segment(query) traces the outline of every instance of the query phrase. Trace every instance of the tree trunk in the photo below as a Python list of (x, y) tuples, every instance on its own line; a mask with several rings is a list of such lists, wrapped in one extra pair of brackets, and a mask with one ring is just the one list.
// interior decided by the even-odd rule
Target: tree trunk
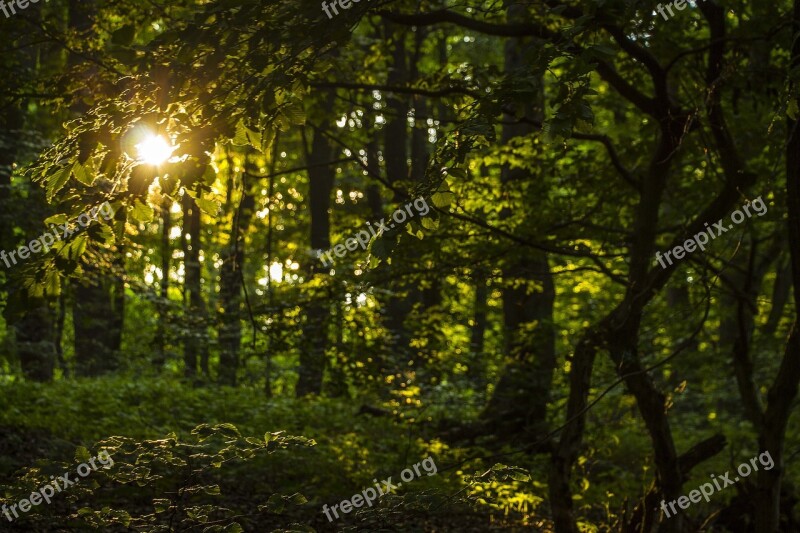
[[(245, 170), (242, 181), (242, 195), (238, 208), (234, 214), (230, 234), (229, 243), (223, 253), (220, 274), (219, 330), (220, 360), (218, 372), (218, 379), (221, 384), (235, 386), (237, 373), (239, 366), (239, 354), (241, 342), (241, 318), (243, 269), (245, 262), (245, 237), (249, 231), (255, 207), (255, 199), (250, 190), (250, 185), (247, 178), (256, 171), (249, 159), (246, 155)], [(229, 188), (233, 188), (234, 176), (230, 176)]]
[(16, 348), (20, 361), (24, 378), (39, 382), (45, 382), (53, 380), (56, 358), (55, 341), (55, 328), (52, 320), (54, 313), (50, 301), (40, 298), (27, 300), (26, 311), (21, 319), (14, 323)]
[[(784, 457), (785, 433), (793, 402), (797, 396), (800, 379), (800, 331), (795, 321), (776, 379), (768, 393), (763, 425), (759, 438), (759, 450), (763, 453), (769, 452), (775, 465), (771, 470), (759, 469), (756, 481), (756, 515), (755, 526), (757, 531), (767, 533), (778, 531), (780, 520), (780, 489), (785, 470)], [(800, 125), (796, 120), (788, 119), (789, 136), (786, 148), (786, 168), (789, 248), (791, 255), (791, 268), (794, 291), (795, 312), (800, 314)], [(795, 0), (793, 7), (793, 43), (790, 70), (800, 66), (800, 0)]]
[(120, 321), (119, 315), (123, 312), (121, 298), (124, 303), (124, 294), (120, 294), (122, 290), (112, 277), (98, 273), (95, 269), (86, 267), (86, 273), (91, 277), (74, 283), (75, 293), (73, 304), (74, 345), (75, 349), (76, 375), (88, 377), (102, 375), (118, 370), (120, 353), (119, 333)]
[[(201, 290), (201, 279), (202, 271), (199, 257), (200, 243), (200, 212), (194, 200), (185, 190), (182, 200), (184, 215), (184, 235), (182, 241), (183, 246), (185, 279), (184, 286), (185, 320), (184, 359), (184, 375), (189, 378), (196, 376), (199, 362), (206, 361), (208, 351), (206, 325), (207, 321), (207, 313)], [(201, 370), (207, 373), (207, 368), (201, 366)]]
[(485, 392), (486, 383), (485, 340), (485, 334), (487, 327), (488, 295), (489, 293), (486, 272), (478, 268), (473, 275), (474, 289), (473, 319), (470, 331), (470, 361), (468, 372), (471, 381), (477, 390)]
[(173, 200), (165, 195), (160, 206), (161, 222), (161, 236), (160, 245), (162, 278), (159, 287), (159, 295), (156, 306), (158, 317), (157, 329), (154, 341), (154, 349), (153, 366), (158, 372), (162, 369), (166, 361), (166, 339), (167, 325), (170, 318), (169, 309), (169, 277), (172, 248), (170, 243), (171, 217), (171, 209)]
[[(321, 288), (329, 285), (324, 281), (311, 293), (306, 312), (306, 319), (303, 329), (303, 344), (300, 355), (299, 378), (295, 394), (300, 397), (310, 394), (321, 394), (328, 343), (328, 331), (331, 304), (328, 293)], [(321, 131), (314, 131), (310, 150), (306, 155), (309, 179), (309, 199), (311, 219), (310, 232), (311, 250), (328, 250), (330, 246), (330, 225), (329, 212), (335, 175), (333, 166), (323, 164), (333, 159), (333, 150)], [(316, 254), (312, 254), (309, 269), (310, 278), (321, 277), (328, 277), (330, 266), (324, 266)], [(332, 94), (328, 94), (325, 99), (330, 106), (333, 102)]]
[[(505, 352), (510, 361), (504, 370), (493, 395), (481, 417), (490, 424), (494, 434), (503, 436), (524, 433), (535, 435), (546, 433), (547, 406), (556, 363), (553, 318), (555, 291), (547, 254), (538, 250), (524, 249), (510, 252), (502, 263)], [(523, 52), (524, 41), (520, 39), (508, 39), (505, 50), (505, 71), (510, 73), (525, 68), (526, 62)], [(504, 189), (511, 190), (535, 180), (535, 176), (523, 169), (507, 166), (502, 169), (501, 179)], [(518, 117), (506, 114), (507, 123), (503, 128), (503, 143), (508, 146), (515, 138), (525, 137), (534, 133), (531, 125), (517, 121)], [(543, 81), (540, 77), (538, 94), (525, 111), (527, 118), (539, 121), (543, 119), (544, 101)], [(527, 19), (527, 8), (521, 5), (510, 5), (507, 10), (507, 20), (521, 21)], [(507, 218), (512, 214), (506, 211), (503, 216)]]
[[(75, 283), (75, 298), (73, 304), (73, 320), (75, 332), (76, 375), (95, 376), (118, 370), (119, 366), (119, 353), (124, 317), (124, 283), (123, 276), (125, 259), (124, 252), (121, 247), (115, 247), (111, 261), (116, 272), (105, 273), (95, 269), (87, 269), (87, 273), (92, 272), (92, 280)], [(96, 10), (95, 0), (85, 1), (69, 0), (69, 26), (78, 32), (89, 31), (93, 25), (92, 17)], [(78, 117), (89, 108), (79, 96), (70, 107), (71, 114)], [(68, 59), (70, 65), (77, 65), (83, 59), (71, 53)], [(82, 89), (88, 92), (88, 88)]]
[[(398, 185), (402, 182), (409, 180), (410, 169), (408, 162), (409, 135), (407, 118), (410, 110), (408, 100), (400, 95), (388, 94), (387, 99), (387, 123), (384, 129), (384, 154), (387, 179), (390, 183)], [(408, 368), (407, 362), (411, 356), (410, 343), (411, 337), (406, 324), (406, 320), (418, 299), (418, 292), (406, 286), (402, 279), (395, 279), (390, 288), (391, 294), (385, 304), (386, 311), (384, 323), (388, 329), (394, 351), (394, 373)], [(387, 83), (391, 86), (401, 86), (408, 82), (409, 76), (407, 47), (406, 40), (407, 30), (385, 21), (386, 37), (394, 40), (392, 55), (392, 64), (387, 77)], [(402, 202), (408, 199), (405, 194), (395, 193), (393, 202)], [(388, 271), (393, 269), (393, 265), (387, 265)]]

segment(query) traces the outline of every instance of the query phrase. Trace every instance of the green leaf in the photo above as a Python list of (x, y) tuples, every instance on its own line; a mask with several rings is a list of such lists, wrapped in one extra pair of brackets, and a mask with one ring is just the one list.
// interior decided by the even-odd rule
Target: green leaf
[(304, 125), (306, 121), (306, 114), (304, 109), (299, 105), (294, 105), (286, 109), (285, 113), (291, 124), (298, 125)]
[(69, 219), (67, 215), (63, 213), (60, 213), (53, 215), (44, 220), (44, 224), (48, 225), (63, 224), (68, 222)]
[(467, 179), (468, 175), (467, 171), (466, 170), (461, 168), (452, 167), (447, 169), (447, 174), (461, 179)]
[(439, 225), (439, 220), (431, 217), (423, 217), (421, 221), (422, 226), (427, 229), (436, 230)]
[(132, 43), (135, 36), (135, 27), (132, 25), (126, 25), (112, 33), (111, 42), (114, 44), (122, 46), (128, 46)]
[(290, 502), (296, 505), (302, 505), (308, 502), (308, 499), (303, 495), (299, 493), (295, 493), (295, 494), (289, 496), (288, 498)]
[(248, 136), (248, 130), (242, 119), (237, 123), (235, 135), (232, 140), (232, 144), (239, 146), (245, 146), (251, 143), (250, 142)]
[(83, 447), (84, 446), (79, 446), (76, 450), (74, 458), (77, 461), (82, 463), (87, 462), (91, 459), (91, 455), (87, 448)]
[(220, 203), (214, 200), (209, 200), (199, 196), (194, 199), (198, 207), (205, 213), (212, 216), (216, 216), (220, 209)]
[(793, 120), (797, 120), (798, 114), (800, 110), (798, 107), (798, 102), (796, 98), (792, 97), (788, 102), (787, 111), (787, 116)]
[(259, 132), (249, 128), (245, 126), (246, 133), (248, 141), (248, 144), (258, 151), (263, 151), (262, 140), (262, 134)]
[(145, 203), (139, 200), (136, 200), (130, 213), (132, 219), (136, 221), (145, 223), (150, 222), (154, 219), (154, 209)]
[(604, 44), (597, 44), (589, 47), (589, 50), (596, 54), (598, 56), (602, 56), (608, 59), (613, 59), (617, 55), (617, 51), (612, 47), (608, 45)]
[(206, 494), (211, 495), (220, 495), (221, 491), (219, 485), (210, 485), (204, 487), (203, 490)]
[(204, 184), (210, 186), (215, 182), (217, 175), (212, 165), (207, 165), (206, 169), (203, 174), (202, 179)]
[(91, 186), (94, 181), (94, 178), (86, 168), (78, 162), (75, 162), (72, 168), (72, 173), (76, 180), (85, 185)]
[(66, 246), (62, 249), (61, 253), (62, 257), (64, 255), (70, 259), (75, 260), (79, 259), (86, 249), (88, 244), (88, 236), (84, 233), (77, 236)]
[(73, 165), (68, 165), (63, 167), (46, 179), (47, 185), (46, 190), (46, 194), (48, 202), (52, 200), (55, 195), (62, 189), (69, 179)]
[(443, 208), (447, 207), (454, 201), (456, 197), (454, 193), (450, 192), (437, 192), (432, 195), (431, 200), (435, 207), (439, 208)]
[(57, 271), (53, 270), (48, 270), (45, 276), (45, 284), (44, 291), (49, 295), (56, 295), (60, 294), (60, 289), (61, 279)]
[(111, 57), (124, 64), (132, 64), (136, 62), (137, 58), (136, 52), (134, 50), (127, 48), (115, 46), (112, 46), (110, 53)]
[(271, 513), (278, 514), (284, 511), (285, 505), (285, 500), (281, 495), (276, 493), (271, 496), (266, 504), (260, 507)]

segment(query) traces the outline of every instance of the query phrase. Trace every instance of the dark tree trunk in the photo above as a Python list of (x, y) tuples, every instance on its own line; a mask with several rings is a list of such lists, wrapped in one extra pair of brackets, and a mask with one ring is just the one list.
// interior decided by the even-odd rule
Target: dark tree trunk
[(162, 369), (166, 361), (166, 335), (169, 318), (169, 296), (168, 298), (170, 264), (172, 253), (172, 248), (170, 243), (171, 215), (172, 199), (165, 195), (159, 209), (161, 217), (161, 234), (160, 245), (162, 278), (159, 287), (159, 294), (156, 306), (158, 316), (158, 320), (154, 344), (153, 366), (158, 372)]
[[(221, 384), (235, 386), (237, 373), (239, 366), (239, 354), (241, 342), (241, 321), (243, 268), (245, 260), (245, 237), (249, 230), (255, 207), (255, 199), (251, 191), (248, 179), (256, 171), (248, 157), (245, 166), (245, 171), (242, 181), (242, 197), (233, 218), (229, 243), (223, 254), (220, 275), (219, 331), (220, 361), (218, 372), (218, 379)], [(233, 188), (234, 179), (232, 175), (228, 187)]]
[[(110, 253), (114, 254), (111, 261), (114, 271), (110, 273), (92, 269), (92, 279), (87, 282), (79, 282), (75, 284), (75, 298), (73, 304), (73, 320), (75, 332), (76, 375), (93, 376), (115, 371), (119, 368), (119, 353), (124, 317), (124, 252), (120, 246)], [(93, 23), (92, 17), (97, 12), (94, 0), (86, 1), (71, 0), (69, 4), (69, 26), (79, 32), (91, 30)], [(79, 96), (70, 109), (74, 116), (85, 112), (88, 107)], [(71, 53), (68, 60), (71, 65), (76, 65), (83, 59)], [(83, 91), (90, 91), (87, 87)]]
[[(328, 326), (330, 322), (331, 301), (326, 291), (319, 288), (312, 292), (306, 312), (306, 319), (303, 329), (303, 345), (300, 355), (299, 378), (295, 393), (298, 397), (321, 393), (326, 361), (326, 352), (328, 345)], [(324, 251), (330, 249), (330, 225), (329, 212), (335, 175), (333, 166), (323, 164), (333, 159), (333, 151), (322, 131), (316, 130), (313, 134), (311, 148), (306, 157), (309, 168), (309, 200), (311, 217), (310, 236), (311, 249)], [(315, 254), (310, 260), (309, 269), (310, 277), (328, 277), (330, 266), (325, 266)], [(330, 93), (325, 99), (330, 106), (334, 102)], [(327, 283), (323, 282), (319, 287), (327, 287)]]
[[(786, 428), (793, 404), (797, 396), (800, 379), (800, 330), (796, 321), (792, 329), (778, 373), (768, 392), (766, 409), (763, 418), (763, 425), (759, 435), (759, 449), (762, 453), (769, 452), (775, 465), (771, 470), (759, 469), (756, 481), (756, 530), (760, 532), (773, 532), (778, 531), (781, 516), (780, 501), (781, 484), (785, 471), (784, 453)], [(800, 123), (790, 119), (788, 123), (789, 138), (786, 147), (786, 166), (789, 250), (791, 254), (791, 268), (794, 291), (795, 312), (800, 314)], [(793, 7), (793, 43), (790, 69), (800, 67), (800, 0), (795, 0)]]
[[(387, 179), (390, 183), (398, 185), (409, 180), (410, 169), (408, 161), (409, 146), (408, 115), (410, 108), (408, 100), (401, 95), (391, 95), (387, 96), (387, 122), (384, 132), (384, 154)], [(411, 355), (409, 347), (410, 333), (406, 325), (406, 320), (418, 299), (418, 292), (406, 286), (402, 280), (395, 279), (390, 288), (392, 294), (385, 303), (386, 312), (384, 322), (388, 330), (395, 353), (393, 371), (397, 372), (401, 368), (407, 368), (406, 363)], [(401, 86), (408, 82), (409, 76), (407, 47), (406, 40), (407, 30), (386, 21), (385, 25), (386, 37), (394, 40), (392, 55), (392, 65), (388, 72), (387, 83), (391, 86)], [(407, 195), (397, 192), (393, 197), (394, 202), (408, 201)], [(388, 264), (387, 269), (392, 270), (392, 266)]]
[[(121, 316), (124, 311), (124, 286), (119, 282), (110, 276), (101, 274), (93, 269), (87, 267), (86, 271), (90, 278), (74, 283), (73, 317), (76, 370), (77, 376), (97, 376), (118, 370), (120, 365)], [(115, 257), (119, 257), (122, 252), (114, 251)]]
[(743, 243), (730, 269), (721, 275), (726, 282), (719, 300), (720, 304), (719, 352), (724, 353), (731, 353), (733, 367), (742, 403), (744, 416), (753, 424), (754, 429), (758, 430), (761, 426), (763, 417), (762, 399), (754, 375), (754, 365), (750, 353), (752, 337), (755, 327), (755, 314), (757, 310), (757, 299), (761, 291), (761, 285), (781, 246), (781, 242), (777, 240), (764, 257), (758, 258), (756, 238), (752, 237), (748, 243)]
[(56, 359), (55, 342), (55, 330), (53, 322), (54, 311), (50, 301), (39, 298), (27, 300), (26, 311), (23, 317), (14, 323), (16, 348), (20, 361), (23, 374), (27, 379), (40, 382), (44, 382), (53, 380)]
[[(493, 395), (482, 415), (494, 434), (508, 436), (523, 433), (538, 435), (546, 433), (546, 414), (555, 365), (555, 333), (553, 325), (554, 285), (546, 253), (528, 248), (511, 251), (501, 264), (503, 276), (503, 301), (505, 348), (506, 356), (511, 361), (504, 370)], [(510, 73), (525, 68), (524, 43), (518, 39), (509, 39), (506, 44), (505, 57), (505, 70)], [(523, 169), (506, 166), (502, 170), (501, 179), (504, 189), (512, 190), (535, 180), (535, 176)], [(517, 122), (518, 117), (505, 115), (509, 123), (503, 127), (503, 141), (507, 146), (513, 139), (531, 135), (534, 131), (531, 125)], [(543, 115), (544, 103), (543, 83), (540, 79), (538, 96), (525, 111), (527, 118), (541, 121)], [(523, 20), (527, 18), (527, 9), (521, 5), (513, 5), (507, 9), (508, 20)], [(511, 213), (503, 213), (507, 218)]]
[(195, 202), (188, 192), (184, 192), (182, 200), (184, 215), (184, 236), (182, 240), (183, 245), (185, 280), (184, 285), (185, 321), (186, 334), (184, 341), (184, 375), (190, 378), (196, 376), (198, 369), (198, 363), (201, 363), (201, 370), (207, 374), (208, 345), (206, 328), (207, 324), (207, 312), (201, 290), (201, 279), (202, 271), (199, 259), (200, 243), (200, 212)]
[[(15, 348), (24, 376), (35, 381), (50, 381), (53, 377), (56, 358), (54, 320), (54, 309), (50, 298), (27, 298), (21, 284), (10, 283), (3, 289), (9, 292), (9, 299), (3, 311), (8, 329), (14, 332)], [(0, 205), (4, 206), (0, 213), (0, 249), (7, 250), (18, 246), (17, 240), (14, 235), (14, 227), (19, 219), (15, 215), (14, 211), (5, 206), (12, 206), (11, 178), (13, 171), (13, 166), (18, 157), (25, 123), (24, 102), (20, 104), (9, 99), (3, 99), (0, 103), (0, 144), (4, 147), (0, 152)], [(24, 200), (27, 208), (44, 203), (41, 193), (38, 191)], [(31, 65), (35, 64), (35, 47), (31, 47), (28, 52)], [(6, 265), (0, 262), (0, 269), (7, 269)]]
[(473, 276), (474, 288), (475, 292), (473, 306), (473, 321), (470, 331), (470, 361), (468, 372), (471, 381), (479, 391), (484, 392), (486, 386), (485, 333), (487, 328), (488, 300), (489, 289), (487, 283), (487, 277), (485, 271), (478, 269)]

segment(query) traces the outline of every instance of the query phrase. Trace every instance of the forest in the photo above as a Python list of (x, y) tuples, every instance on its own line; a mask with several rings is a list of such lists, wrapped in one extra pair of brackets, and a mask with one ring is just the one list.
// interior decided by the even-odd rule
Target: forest
[(800, 399), (800, 0), (0, 0), (0, 532), (451, 532), (528, 531), (555, 533), (800, 532)]

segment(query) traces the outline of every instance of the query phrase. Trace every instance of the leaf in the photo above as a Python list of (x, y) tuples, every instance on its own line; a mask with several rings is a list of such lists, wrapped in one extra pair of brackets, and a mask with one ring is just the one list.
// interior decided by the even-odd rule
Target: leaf
[(68, 222), (69, 219), (67, 215), (63, 213), (60, 213), (53, 215), (44, 220), (44, 224), (48, 225), (63, 224)]
[(216, 425), (214, 429), (222, 434), (226, 437), (231, 438), (237, 438), (241, 436), (239, 431), (236, 426), (230, 423), (224, 423)]
[(217, 175), (212, 165), (207, 165), (206, 169), (203, 174), (202, 178), (204, 183), (209, 186), (213, 184), (216, 179)]
[(114, 44), (121, 46), (127, 46), (131, 45), (135, 36), (135, 27), (132, 25), (126, 25), (112, 33), (111, 42)]
[(219, 211), (221, 206), (220, 203), (214, 200), (209, 200), (199, 196), (195, 198), (196, 205), (205, 213), (212, 216), (216, 216)]
[(137, 58), (136, 52), (132, 49), (120, 47), (112, 47), (110, 53), (111, 57), (124, 64), (132, 64), (136, 62)]
[(69, 165), (60, 169), (46, 179), (47, 185), (46, 190), (46, 194), (48, 202), (62, 189), (69, 179), (73, 165)]
[(130, 213), (132, 219), (136, 221), (145, 223), (150, 222), (154, 219), (154, 209), (145, 203), (139, 200), (135, 201), (132, 209)]
[(440, 208), (444, 208), (450, 205), (454, 201), (456, 197), (454, 193), (450, 192), (437, 192), (432, 195), (431, 200), (435, 207)]
[(787, 108), (787, 116), (793, 120), (797, 120), (798, 114), (800, 110), (798, 107), (798, 102), (796, 98), (790, 98)]
[(276, 514), (280, 514), (284, 510), (285, 506), (285, 500), (281, 495), (276, 493), (271, 496), (266, 504), (262, 506), (258, 506), (262, 509), (268, 512)]
[(391, 245), (386, 237), (383, 236), (373, 240), (370, 246), (370, 253), (374, 256), (379, 259), (387, 259), (390, 255), (392, 246)]
[(253, 130), (245, 126), (248, 144), (258, 151), (263, 151), (262, 140), (261, 142), (262, 137), (260, 132)]
[(608, 59), (613, 59), (617, 55), (617, 51), (612, 47), (608, 45), (604, 44), (595, 44), (597, 45), (590, 46), (589, 50), (594, 53), (598, 56), (603, 56)]
[(79, 446), (76, 450), (74, 458), (77, 461), (83, 463), (87, 462), (91, 459), (91, 455), (87, 448), (83, 447), (84, 446)]
[(210, 495), (220, 495), (221, 491), (219, 485), (211, 485), (203, 487), (203, 491), (207, 494)]
[(447, 174), (461, 179), (468, 179), (468, 174), (465, 169), (455, 167), (447, 168)]
[(431, 217), (423, 217), (421, 221), (422, 226), (427, 229), (436, 230), (439, 225), (439, 220)]
[(245, 146), (251, 143), (250, 142), (248, 136), (248, 131), (242, 119), (237, 123), (235, 135), (232, 140), (232, 144), (239, 146)]
[(60, 288), (61, 280), (59, 275), (57, 271), (53, 270), (49, 270), (46, 274), (45, 281), (45, 292), (49, 295), (56, 295), (60, 294)]
[(91, 186), (94, 181), (94, 178), (86, 168), (78, 162), (75, 162), (72, 168), (73, 175), (77, 181), (87, 186)]
[(308, 499), (303, 495), (299, 493), (296, 493), (288, 497), (289, 501), (294, 504), (296, 505), (300, 505), (304, 504), (308, 502)]
[(66, 246), (61, 250), (60, 254), (69, 258), (69, 259), (76, 260), (85, 252), (88, 244), (88, 236), (84, 233), (77, 236)]
[(306, 121), (306, 114), (304, 109), (299, 105), (294, 105), (286, 109), (285, 113), (291, 124), (298, 125), (304, 125)]

